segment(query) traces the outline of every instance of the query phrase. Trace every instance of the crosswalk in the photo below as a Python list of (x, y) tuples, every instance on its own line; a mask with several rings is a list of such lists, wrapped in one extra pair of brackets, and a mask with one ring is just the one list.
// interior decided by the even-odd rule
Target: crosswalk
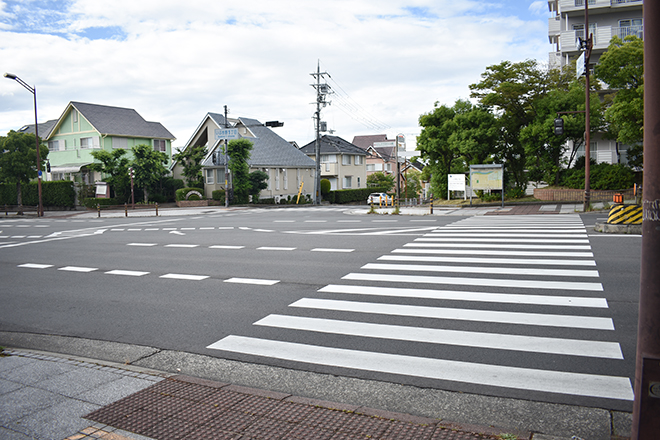
[(634, 399), (630, 379), (624, 375), (602, 374), (601, 362), (621, 363), (624, 359), (620, 345), (614, 338), (615, 327), (583, 222), (577, 214), (556, 216), (472, 217), (439, 227), (345, 276), (341, 280), (290, 304), (286, 314), (274, 313), (254, 322), (250, 335), (230, 335), (211, 344), (207, 348), (248, 356), (263, 357), (302, 365), (308, 364), (489, 387), (624, 401)]

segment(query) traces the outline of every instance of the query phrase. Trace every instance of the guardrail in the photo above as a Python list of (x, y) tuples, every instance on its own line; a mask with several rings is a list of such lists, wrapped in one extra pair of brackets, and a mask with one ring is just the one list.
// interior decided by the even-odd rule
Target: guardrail
[(159, 207), (158, 203), (153, 204), (149, 204), (129, 205), (127, 203), (122, 205), (106, 205), (102, 206), (98, 203), (96, 207), (99, 219), (101, 216), (101, 210), (120, 210), (123, 208), (126, 217), (128, 217), (129, 211), (143, 210), (155, 209), (155, 216), (159, 216)]

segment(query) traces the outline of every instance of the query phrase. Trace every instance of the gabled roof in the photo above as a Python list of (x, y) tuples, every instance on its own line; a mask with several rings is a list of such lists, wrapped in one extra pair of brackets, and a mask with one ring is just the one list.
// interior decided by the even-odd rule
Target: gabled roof
[[(315, 162), (287, 141), (256, 119), (244, 118), (238, 118), (238, 120), (228, 120), (230, 128), (245, 127), (254, 137), (245, 136), (253, 145), (248, 163), (250, 167), (281, 167), (314, 168)], [(209, 138), (210, 152), (202, 163), (203, 167), (224, 166), (225, 159), (223, 154), (218, 155), (215, 166), (212, 160), (214, 151), (220, 147), (220, 142)], [(197, 131), (203, 126), (207, 118), (211, 118), (218, 127), (225, 127), (225, 120), (223, 115), (216, 113), (208, 113)], [(191, 139), (195, 138), (196, 132)]]
[(365, 135), (355, 136), (352, 143), (357, 146), (365, 150), (366, 150), (376, 142), (384, 142), (388, 141), (386, 134), (379, 134), (377, 135)]
[[(323, 135), (320, 140), (320, 152), (323, 154), (338, 154), (367, 155), (367, 152), (363, 149), (337, 136)], [(315, 141), (312, 141), (301, 148), (300, 151), (301, 151), (308, 155), (315, 154)]]
[(172, 140), (176, 139), (163, 125), (157, 122), (149, 122), (145, 120), (133, 109), (77, 102), (71, 101), (50, 134), (54, 132), (56, 127), (60, 125), (64, 118), (72, 108), (76, 109), (82, 117), (83, 117), (102, 135), (108, 135), (128, 137), (168, 139)]
[[(57, 122), (57, 120), (50, 120), (39, 124), (38, 123), (39, 137), (43, 139), (46, 139), (50, 133), (50, 132)], [(22, 127), (17, 131), (20, 133), (26, 133), (35, 134), (35, 124), (30, 124)]]
[(372, 150), (380, 157), (385, 161), (396, 160), (396, 147), (371, 147), (370, 150)]

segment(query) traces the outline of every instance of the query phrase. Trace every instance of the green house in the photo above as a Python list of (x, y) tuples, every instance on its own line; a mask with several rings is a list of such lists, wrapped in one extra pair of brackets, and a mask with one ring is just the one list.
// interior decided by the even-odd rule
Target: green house
[(131, 148), (137, 145), (150, 145), (157, 151), (162, 151), (171, 159), (171, 144), (176, 138), (160, 123), (146, 121), (133, 109), (77, 102), (70, 102), (58, 120), (48, 122), (49, 130), (42, 134), (40, 125), (40, 137), (47, 143), (49, 150), (50, 173), (45, 174), (44, 180), (72, 180), (80, 183), (91, 184), (103, 177), (87, 168), (93, 161), (92, 152), (103, 149), (109, 151), (120, 148), (128, 150), (128, 157), (132, 158)]

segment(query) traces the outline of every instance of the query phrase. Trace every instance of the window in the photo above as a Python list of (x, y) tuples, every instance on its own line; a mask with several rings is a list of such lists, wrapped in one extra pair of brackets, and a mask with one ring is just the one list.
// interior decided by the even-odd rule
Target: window
[(636, 36), (643, 39), (643, 32), (642, 19), (627, 19), (623, 20), (619, 20), (619, 28), (617, 34), (622, 40), (627, 36), (631, 35)]
[(392, 171), (392, 164), (388, 163), (386, 164), (385, 165), (385, 171), (390, 172)]
[(283, 178), (284, 182), (283, 187), (284, 190), (288, 190), (288, 174), (287, 169), (283, 169)]
[(213, 185), (215, 182), (214, 178), (215, 172), (215, 170), (213, 169), (206, 169), (205, 172), (206, 184)]
[(161, 139), (154, 139), (153, 144), (154, 142), (154, 149), (155, 151), (166, 152), (166, 141)]
[(98, 147), (98, 138), (95, 146), (94, 138), (95, 139), (96, 138), (90, 137), (86, 137), (88, 138), (80, 138), (80, 148), (83, 149), (90, 149), (96, 147), (94, 146)]
[(66, 144), (65, 140), (54, 140), (52, 141), (48, 141), (48, 147), (49, 151), (64, 151), (66, 148), (65, 144)]
[(344, 179), (344, 186), (343, 184), (344, 189), (346, 189), (351, 188), (352, 182), (352, 176), (345, 176)]
[(367, 164), (366, 167), (366, 171), (371, 172), (375, 171), (375, 164)]
[(361, 186), (361, 181), (360, 177), (357, 177), (357, 188), (360, 188)]
[(73, 123), (77, 123), (78, 121), (78, 114), (77, 110), (73, 109), (71, 115), (72, 113), (72, 117)]
[(357, 165), (362, 165), (363, 163), (363, 156), (356, 155), (354, 159), (354, 164)]
[(336, 155), (321, 155), (321, 163), (337, 163), (337, 160)]
[(112, 148), (115, 149), (127, 149), (128, 147), (128, 139), (126, 138), (119, 138), (113, 137), (112, 140)]
[(343, 156), (342, 154), (342, 165), (351, 165), (351, 156), (349, 155), (344, 154)]

